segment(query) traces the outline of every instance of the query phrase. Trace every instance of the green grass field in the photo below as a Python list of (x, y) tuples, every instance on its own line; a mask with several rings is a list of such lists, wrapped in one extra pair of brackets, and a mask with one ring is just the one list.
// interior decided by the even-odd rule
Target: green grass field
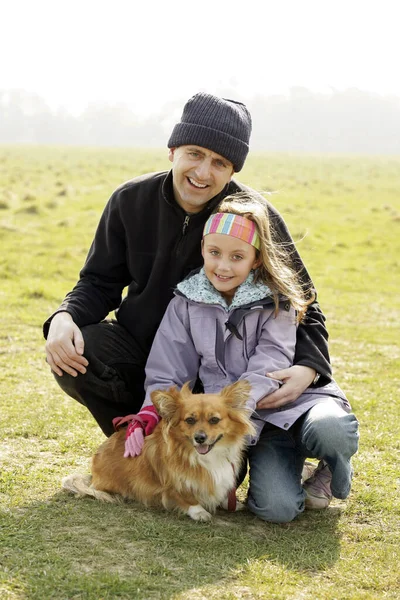
[(169, 168), (166, 151), (19, 147), (0, 147), (0, 340), (0, 599), (133, 599), (215, 600), (252, 599), (330, 600), (399, 598), (399, 568), (400, 360), (399, 337), (400, 305), (400, 158), (377, 158), (252, 154), (239, 180), (271, 195), (271, 199), (284, 216), (315, 283), (331, 337), (330, 346), (335, 377), (346, 392), (360, 421), (360, 450), (354, 460), (355, 475), (352, 493), (347, 501), (334, 501), (327, 511), (308, 512), (288, 525), (265, 524), (247, 512), (233, 515), (220, 511), (211, 524), (198, 524), (185, 517), (145, 509), (136, 504), (104, 505), (88, 499), (76, 499), (60, 491), (60, 478), (74, 471), (88, 471), (90, 455), (104, 437), (86, 411), (59, 391), (45, 362), (41, 325), (75, 283), (105, 203), (116, 185), (141, 173)]

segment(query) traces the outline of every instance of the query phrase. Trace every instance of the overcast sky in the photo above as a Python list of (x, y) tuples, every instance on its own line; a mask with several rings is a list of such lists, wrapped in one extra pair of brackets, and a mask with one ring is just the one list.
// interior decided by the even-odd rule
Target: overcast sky
[(340, 90), (351, 87), (383, 94), (400, 95), (399, 61), (398, 0), (273, 0), (129, 0), (0, 0), (0, 89), (21, 88), (38, 93), (53, 107), (62, 106), (77, 114), (90, 102), (109, 103), (125, 102), (136, 112), (143, 114), (154, 112), (170, 100), (186, 99), (198, 91), (216, 93), (223, 88), (230, 88), (232, 97), (243, 101), (257, 93), (264, 95), (287, 92), (291, 86), (303, 86), (315, 91), (328, 92), (333, 88)]

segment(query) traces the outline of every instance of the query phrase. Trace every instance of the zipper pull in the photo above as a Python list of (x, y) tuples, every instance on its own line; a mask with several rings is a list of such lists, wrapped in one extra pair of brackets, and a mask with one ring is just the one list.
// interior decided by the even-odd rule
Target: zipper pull
[(189, 223), (190, 217), (187, 215), (185, 218), (183, 225), (182, 231), (182, 235), (185, 235), (186, 230)]

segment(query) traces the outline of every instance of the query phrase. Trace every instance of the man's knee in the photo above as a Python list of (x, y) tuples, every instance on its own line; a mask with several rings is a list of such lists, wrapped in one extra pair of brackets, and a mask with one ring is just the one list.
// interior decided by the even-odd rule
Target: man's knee
[(133, 396), (131, 392), (127, 389), (125, 383), (119, 376), (117, 372), (112, 372), (112, 368), (107, 368), (104, 372), (101, 378), (88, 367), (86, 374), (79, 374), (75, 377), (65, 373), (61, 377), (54, 374), (56, 380), (61, 389), (69, 396), (87, 408), (95, 419), (106, 436), (110, 436), (114, 431), (112, 421), (115, 417), (138, 412), (143, 402), (144, 395), (144, 391)]
[(56, 382), (62, 390), (69, 396), (74, 397), (73, 392), (75, 388), (75, 380), (78, 378), (72, 376), (65, 372), (63, 372), (62, 376), (57, 375), (56, 373), (52, 371), (52, 374)]
[(69, 396), (88, 408), (106, 435), (113, 433), (112, 422), (113, 417), (139, 412), (144, 399), (144, 383), (145, 375), (144, 366), (141, 355), (130, 335), (119, 325), (112, 322), (104, 322), (92, 325), (81, 328), (85, 344), (84, 355), (88, 362), (85, 375), (80, 373), (75, 377), (65, 373), (61, 376), (54, 375), (59, 386)]
[(55, 380), (63, 392), (72, 398), (84, 405), (86, 405), (83, 399), (85, 395), (85, 391), (90, 383), (87, 382), (88, 379), (87, 374), (79, 374), (75, 377), (68, 374), (64, 372), (62, 376), (60, 376), (53, 372), (53, 375)]

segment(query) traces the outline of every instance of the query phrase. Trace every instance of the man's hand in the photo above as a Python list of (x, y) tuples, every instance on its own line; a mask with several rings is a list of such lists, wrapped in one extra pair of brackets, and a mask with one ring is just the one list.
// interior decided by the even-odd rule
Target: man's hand
[(45, 347), (46, 353), (46, 359), (51, 368), (57, 375), (62, 376), (64, 371), (76, 378), (78, 372), (82, 374), (86, 373), (87, 359), (83, 356), (84, 348), (84, 341), (80, 330), (74, 322), (70, 314), (66, 312), (62, 312), (55, 315), (51, 322)]
[(313, 381), (316, 375), (316, 371), (310, 367), (299, 365), (295, 365), (289, 368), (265, 374), (271, 378), (283, 382), (282, 387), (261, 399), (257, 404), (257, 409), (269, 409), (281, 407), (296, 400)]

